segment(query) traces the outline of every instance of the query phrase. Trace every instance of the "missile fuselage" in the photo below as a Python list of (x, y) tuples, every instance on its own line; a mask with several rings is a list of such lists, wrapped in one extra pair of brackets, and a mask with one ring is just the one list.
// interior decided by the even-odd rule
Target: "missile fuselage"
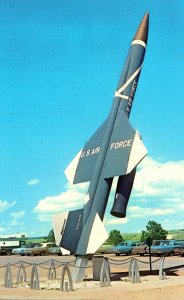
[[(119, 110), (123, 110), (128, 119), (130, 114), (134, 97), (138, 83), (139, 78), (144, 58), (146, 47), (148, 27), (148, 14), (146, 14), (143, 20), (135, 37), (132, 42), (118, 85), (115, 93), (113, 102), (108, 119), (103, 139), (100, 148), (100, 150), (93, 173), (92, 180), (91, 180), (87, 196), (87, 201), (84, 207), (83, 220), (83, 225), (85, 229), (81, 236), (81, 245), (79, 241), (79, 243), (76, 254), (81, 255), (86, 248), (87, 250), (88, 239), (85, 237), (89, 236), (90, 230), (90, 226), (84, 226), (89, 218), (92, 224), (94, 220), (96, 211), (98, 212), (99, 217), (103, 220), (113, 180), (113, 177), (105, 179), (103, 173), (104, 167), (104, 163), (108, 149), (113, 145), (110, 145), (110, 141), (117, 115)], [(144, 27), (144, 38), (140, 33), (140, 27)], [(119, 191), (121, 188), (121, 182), (119, 179)]]
[(65, 173), (69, 181), (75, 184), (90, 181), (90, 184), (83, 209), (76, 210), (62, 215), (56, 215), (54, 219), (54, 229), (56, 240), (58, 245), (69, 250), (78, 257), (82, 257), (84, 262), (84, 257), (89, 254), (93, 254), (103, 242), (107, 239), (108, 235), (105, 230), (103, 220), (114, 176), (119, 176), (116, 190), (114, 203), (111, 214), (117, 217), (125, 217), (127, 204), (130, 196), (138, 163), (142, 160), (147, 153), (138, 133), (133, 128), (129, 122), (129, 118), (144, 58), (146, 47), (148, 31), (149, 15), (146, 13), (131, 44), (130, 48), (114, 97), (110, 113), (107, 119), (76, 156), (66, 170)]

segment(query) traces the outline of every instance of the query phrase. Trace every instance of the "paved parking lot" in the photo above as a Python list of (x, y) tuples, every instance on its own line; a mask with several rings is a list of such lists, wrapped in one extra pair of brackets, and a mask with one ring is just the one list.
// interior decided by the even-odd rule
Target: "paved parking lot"
[[(23, 261), (29, 263), (34, 263), (39, 264), (45, 262), (46, 264), (44, 265), (49, 266), (51, 258), (59, 262), (68, 262), (72, 264), (74, 263), (75, 257), (73, 256), (59, 256), (55, 255), (43, 256), (26, 256), (12, 255), (10, 256), (0, 256), (0, 266), (5, 265), (8, 263), (13, 264), (18, 263), (16, 262)], [(104, 256), (109, 258), (109, 260), (112, 270), (118, 272), (126, 272), (128, 269), (131, 256), (116, 256), (113, 254), (107, 254), (109, 255), (104, 255)], [(165, 257), (164, 268), (170, 270), (184, 272), (184, 257), (180, 256), (176, 255), (178, 256), (167, 256)], [(147, 256), (140, 257), (142, 256), (135, 255), (134, 257), (137, 259), (139, 270), (149, 270), (149, 257)], [(158, 270), (160, 265), (160, 258), (155, 256), (152, 256), (151, 261), (152, 259), (152, 269), (154, 270)], [(92, 262), (90, 260), (89, 265), (92, 265)]]
[[(123, 297), (128, 300), (134, 299), (139, 300), (147, 299), (154, 300), (161, 297), (163, 300), (184, 299), (182, 298), (184, 291), (183, 280), (184, 276), (172, 276), (167, 274), (167, 280), (159, 280), (158, 271), (160, 265), (160, 261), (158, 257), (152, 257), (153, 263), (156, 259), (158, 261), (152, 265), (156, 275), (157, 276), (149, 276), (149, 257), (133, 256), (138, 259), (139, 270), (141, 271), (141, 283), (133, 284), (126, 280), (131, 256), (121, 256), (117, 257), (111, 254), (110, 255), (106, 255), (109, 259), (111, 266), (111, 287), (107, 288), (102, 288), (98, 286), (96, 282), (90, 280), (92, 273), (92, 268), (88, 268), (85, 275), (86, 279), (79, 287), (75, 284), (73, 292), (66, 293), (54, 288), (50, 289), (47, 285), (48, 271), (51, 259), (54, 259), (58, 265), (62, 262), (68, 262), (73, 264), (75, 258), (72, 256), (28, 256), (23, 257), (17, 255), (13, 256), (0, 256), (0, 266), (6, 265), (7, 263), (14, 264), (18, 262), (23, 261), (28, 264), (31, 263), (41, 264), (38, 269), (40, 284), (44, 285), (44, 289), (41, 285), (40, 290), (32, 290), (27, 282), (25, 286), (24, 285), (16, 286), (16, 281), (18, 269), (17, 267), (11, 267), (13, 280), (14, 284), (13, 289), (4, 287), (5, 268), (0, 268), (0, 299), (40, 299), (64, 299), (79, 300), (86, 299), (90, 300), (105, 299), (113, 300), (115, 298), (119, 300)], [(173, 275), (184, 275), (184, 258), (180, 256), (165, 257), (165, 268), (174, 270)], [(32, 267), (30, 265), (26, 270), (28, 280), (29, 282)], [(60, 281), (61, 271), (60, 266), (57, 270), (57, 280)], [(92, 266), (92, 261), (90, 261), (88, 265)]]

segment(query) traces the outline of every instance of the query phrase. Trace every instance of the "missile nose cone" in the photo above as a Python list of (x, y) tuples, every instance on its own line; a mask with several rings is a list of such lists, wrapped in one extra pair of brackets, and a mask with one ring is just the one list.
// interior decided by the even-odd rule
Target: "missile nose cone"
[(148, 34), (149, 18), (149, 12), (147, 12), (144, 16), (136, 33), (135, 38), (134, 36), (133, 40), (140, 40), (144, 42), (146, 45), (147, 41)]

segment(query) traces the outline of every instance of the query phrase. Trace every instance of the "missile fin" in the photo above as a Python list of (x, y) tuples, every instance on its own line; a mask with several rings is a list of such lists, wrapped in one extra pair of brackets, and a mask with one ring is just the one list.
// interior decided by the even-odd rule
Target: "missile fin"
[(111, 177), (124, 175), (130, 173), (143, 158), (147, 153), (147, 151), (142, 142), (137, 132), (133, 128), (130, 123), (122, 108), (118, 114), (115, 123), (111, 137), (106, 157), (104, 164), (103, 174), (104, 178), (109, 178)]
[(53, 218), (53, 225), (54, 233), (56, 244), (57, 245), (58, 245), (59, 247), (62, 236), (61, 230), (65, 223), (68, 217), (69, 212), (64, 212), (66, 213), (54, 215)]
[(85, 254), (90, 254), (95, 253), (100, 246), (106, 241), (109, 235), (108, 234), (105, 228), (104, 224), (97, 213), (95, 218), (93, 226), (91, 232), (89, 240), (87, 249), (87, 253)]
[(71, 211), (67, 213), (54, 215), (53, 219), (54, 231), (56, 242), (57, 245), (64, 248), (68, 250), (72, 253), (75, 253), (77, 248), (78, 242), (79, 241), (82, 229), (83, 209), (79, 209), (77, 210)]
[(80, 238), (80, 242), (77, 248), (76, 253), (76, 254), (81, 255), (83, 255), (95, 253), (98, 248), (105, 242), (108, 237), (108, 234), (105, 228), (104, 224), (96, 211), (92, 209), (90, 214), (85, 224), (84, 225)]
[(139, 135), (137, 131), (136, 132), (133, 142), (132, 147), (129, 158), (127, 170), (127, 174), (129, 174), (147, 154), (147, 150), (141, 140)]
[(94, 134), (85, 145), (83, 149), (79, 152), (66, 169), (65, 174), (68, 180), (71, 184), (75, 183), (74, 184), (86, 182), (90, 181), (93, 173), (93, 169), (95, 165), (96, 161), (97, 158), (100, 151), (101, 142), (104, 135), (105, 128), (107, 122), (105, 121)]

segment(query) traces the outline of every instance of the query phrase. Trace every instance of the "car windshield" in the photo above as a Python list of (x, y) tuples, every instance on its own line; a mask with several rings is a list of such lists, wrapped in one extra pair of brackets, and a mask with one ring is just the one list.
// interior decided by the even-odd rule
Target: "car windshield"
[(153, 241), (152, 245), (155, 246), (156, 246), (160, 245), (161, 241)]
[(152, 243), (153, 246), (165, 245), (169, 245), (169, 241), (164, 240), (160, 240), (160, 242), (158, 239), (157, 241), (153, 241), (153, 245)]
[(36, 247), (42, 247), (44, 245), (41, 243), (36, 245), (34, 246)]
[(169, 241), (164, 241), (160, 244), (165, 245), (169, 245)]
[(35, 244), (28, 244), (23, 247), (25, 248), (33, 248), (38, 245)]
[(119, 244), (117, 245), (119, 246), (124, 246), (128, 244), (123, 242)]

